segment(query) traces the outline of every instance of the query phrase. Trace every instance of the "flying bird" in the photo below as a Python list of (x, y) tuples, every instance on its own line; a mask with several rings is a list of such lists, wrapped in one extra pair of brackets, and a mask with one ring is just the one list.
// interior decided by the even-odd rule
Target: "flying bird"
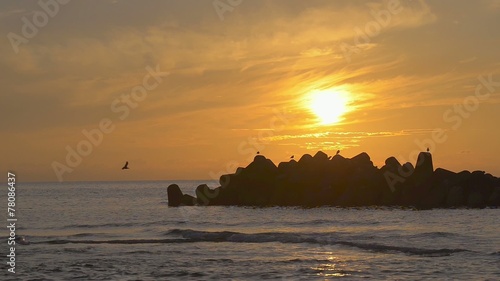
[(122, 168), (122, 170), (127, 169), (129, 169), (128, 165), (128, 161), (127, 160), (125, 164)]

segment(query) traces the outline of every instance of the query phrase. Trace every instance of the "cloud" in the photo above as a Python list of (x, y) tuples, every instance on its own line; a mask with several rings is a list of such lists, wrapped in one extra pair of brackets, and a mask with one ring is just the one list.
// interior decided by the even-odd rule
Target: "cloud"
[[(148, 148), (192, 147), (231, 142), (236, 143), (268, 128), (274, 109), (286, 109), (289, 120), (285, 130), (270, 141), (281, 146), (315, 147), (330, 146), (355, 147), (367, 139), (420, 135), (425, 132), (411, 130), (441, 121), (442, 108), (460, 102), (474, 91), (478, 74), (500, 73), (497, 48), (499, 37), (492, 27), (499, 26), (498, 1), (400, 1), (404, 10), (392, 16), (389, 24), (367, 42), (357, 45), (361, 52), (353, 54), (349, 63), (340, 47), (343, 42), (354, 46), (358, 30), (366, 31), (367, 23), (376, 22), (375, 13), (387, 8), (388, 1), (368, 3), (361, 1), (245, 1), (220, 21), (210, 1), (156, 1), (146, 5), (133, 1), (72, 1), (16, 55), (6, 39), (0, 45), (0, 67), (4, 70), (0, 79), (3, 89), (0, 93), (0, 112), (13, 118), (0, 124), (1, 133), (15, 133), (18, 146), (31, 147), (24, 139), (42, 138), (45, 133), (70, 139), (84, 128), (92, 128), (101, 118), (114, 116), (110, 109), (110, 103), (141, 82), (147, 65), (159, 65), (162, 70), (172, 73), (127, 119), (118, 123), (117, 132), (108, 139), (113, 144), (120, 141), (114, 135), (133, 133), (137, 144)], [(352, 111), (345, 115), (345, 119), (330, 131), (317, 125), (315, 117), (303, 101), (310, 91), (331, 87), (347, 87), (352, 95)], [(36, 3), (16, 2), (0, 2), (0, 33), (20, 32), (22, 24), (20, 17), (39, 8)], [(26, 148), (27, 154), (36, 153), (38, 149), (64, 152), (65, 143), (57, 142), (57, 149), (45, 141), (40, 148)], [(493, 105), (500, 101), (496, 93), (486, 102)], [(45, 162), (51, 162), (53, 157), (46, 156)], [(424, 108), (427, 114), (418, 114)]]
[(331, 150), (351, 148), (360, 146), (360, 143), (371, 138), (381, 138), (407, 136), (423, 136), (433, 132), (435, 129), (404, 129), (406, 130), (376, 132), (356, 131), (321, 132), (317, 133), (297, 134), (285, 134), (268, 137), (263, 139), (264, 142), (275, 142), (279, 145), (295, 145), (299, 147), (303, 147), (309, 149)]

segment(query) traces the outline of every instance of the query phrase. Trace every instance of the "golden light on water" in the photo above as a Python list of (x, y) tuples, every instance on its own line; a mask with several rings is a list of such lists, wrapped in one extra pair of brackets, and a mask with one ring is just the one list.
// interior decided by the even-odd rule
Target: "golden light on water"
[(312, 112), (316, 115), (320, 124), (325, 125), (329, 125), (338, 123), (343, 120), (343, 116), (350, 110), (349, 106), (350, 98), (350, 93), (343, 89), (333, 88), (329, 88), (331, 89), (314, 90), (309, 93), (309, 107)]

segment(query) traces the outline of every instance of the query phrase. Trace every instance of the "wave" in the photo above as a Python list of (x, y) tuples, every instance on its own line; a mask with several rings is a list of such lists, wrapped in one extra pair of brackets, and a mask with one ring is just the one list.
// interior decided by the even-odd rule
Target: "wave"
[(76, 234), (70, 235), (67, 237), (88, 237), (92, 236), (99, 235), (99, 233), (78, 233)]
[(434, 232), (427, 232), (419, 233), (411, 235), (411, 237), (420, 238), (447, 238), (460, 237), (464, 236), (462, 234), (447, 232), (443, 232), (438, 231)]
[(320, 246), (336, 245), (352, 247), (372, 252), (391, 253), (402, 253), (411, 255), (428, 256), (447, 256), (461, 252), (471, 252), (470, 250), (453, 248), (454, 249), (442, 248), (434, 249), (402, 246), (388, 245), (376, 243), (370, 243), (355, 241), (350, 241), (332, 233), (305, 233), (283, 232), (249, 233), (245, 233), (229, 231), (200, 231), (188, 229), (173, 229), (164, 234), (170, 238), (160, 239), (125, 239), (103, 240), (82, 240), (60, 239), (32, 242), (32, 244), (153, 244), (186, 243), (209, 242), (216, 243), (220, 242), (239, 243), (270, 243), (274, 242), (288, 244), (303, 243), (307, 243)]
[(341, 226), (346, 225), (350, 226), (363, 225), (378, 225), (381, 223), (377, 221), (344, 221), (334, 220), (318, 219), (316, 220), (307, 221), (293, 222), (294, 221), (288, 222), (282, 222), (280, 223), (284, 225), (295, 226), (303, 226), (328, 225), (332, 225)]
[[(107, 228), (133, 227), (142, 226), (159, 226), (169, 224), (185, 224), (187, 221), (171, 220), (159, 220), (161, 221), (141, 222), (134, 222), (114, 223), (92, 224), (71, 224), (60, 227), (59, 229), (84, 229)], [(52, 229), (52, 226), (47, 228), (39, 228), (42, 229)]]
[(94, 250), (94, 248), (90, 246), (86, 246), (88, 247), (80, 248), (65, 248), (62, 250), (63, 252), (72, 253), (76, 253), (80, 254), (81, 253), (85, 253)]
[(189, 239), (128, 239), (106, 240), (78, 240), (60, 239), (51, 240), (33, 242), (30, 244), (54, 244), (58, 245), (63, 244), (157, 244), (176, 243), (180, 243), (197, 242), (195, 241), (189, 241)]
[(82, 228), (88, 228), (88, 229), (92, 228), (111, 227), (132, 227), (138, 225), (135, 223), (108, 223), (106, 224), (75, 224), (67, 225), (60, 228), (63, 229)]
[(270, 242), (291, 243), (307, 243), (323, 245), (341, 245), (348, 246), (370, 251), (379, 252), (400, 252), (408, 254), (417, 255), (443, 256), (455, 253), (470, 251), (465, 249), (449, 249), (445, 248), (435, 249), (429, 249), (413, 247), (397, 246), (388, 245), (373, 243), (369, 243), (346, 241), (334, 235), (326, 233), (290, 233), (274, 232), (250, 234), (226, 231), (220, 232), (210, 232), (204, 231), (173, 229), (166, 234), (180, 235), (183, 238), (195, 241), (212, 242), (232, 242), (255, 243), (266, 243)]
[[(188, 219), (183, 220), (162, 220), (147, 222), (126, 222), (120, 223), (116, 222), (97, 224), (68, 224), (57, 228), (62, 230), (73, 229), (85, 229), (108, 228), (136, 227), (138, 226), (142, 227), (153, 226), (178, 225), (187, 224)], [(377, 225), (381, 223), (377, 221), (364, 222), (352, 221), (344, 221), (321, 219), (306, 221), (280, 221), (278, 225), (293, 226), (312, 226), (321, 225), (354, 226), (359, 225), (363, 226), (368, 225)], [(204, 221), (200, 221), (196, 223), (201, 226), (205, 225), (214, 226), (229, 227), (241, 225), (241, 222)], [(277, 221), (272, 221), (270, 222), (260, 222), (260, 225), (276, 225)], [(40, 229), (53, 229), (53, 227), (41, 227)]]
[(400, 252), (413, 255), (432, 256), (448, 256), (455, 253), (464, 252), (469, 252), (469, 250), (463, 249), (449, 249), (445, 248), (437, 249), (428, 249), (412, 247), (396, 246), (385, 245), (372, 243), (358, 243), (352, 242), (340, 241), (338, 244), (355, 247), (366, 250), (377, 252)]

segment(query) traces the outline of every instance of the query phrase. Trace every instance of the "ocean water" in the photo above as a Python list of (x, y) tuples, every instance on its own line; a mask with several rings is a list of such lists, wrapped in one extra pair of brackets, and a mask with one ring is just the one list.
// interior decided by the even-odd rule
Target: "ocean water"
[[(17, 234), (26, 236), (31, 245), (16, 245), (16, 274), (8, 273), (7, 258), (8, 251), (6, 239), (1, 248), (3, 258), (0, 280), (267, 280), (482, 280), (500, 280), (500, 209), (464, 209), (419, 211), (396, 209), (355, 208), (348, 209), (324, 207), (307, 209), (274, 207), (265, 208), (229, 207), (168, 207), (166, 187), (173, 182), (155, 182), (17, 183)], [(199, 181), (176, 181), (184, 192), (192, 194)], [(7, 192), (2, 192), (0, 201), (7, 205)]]

